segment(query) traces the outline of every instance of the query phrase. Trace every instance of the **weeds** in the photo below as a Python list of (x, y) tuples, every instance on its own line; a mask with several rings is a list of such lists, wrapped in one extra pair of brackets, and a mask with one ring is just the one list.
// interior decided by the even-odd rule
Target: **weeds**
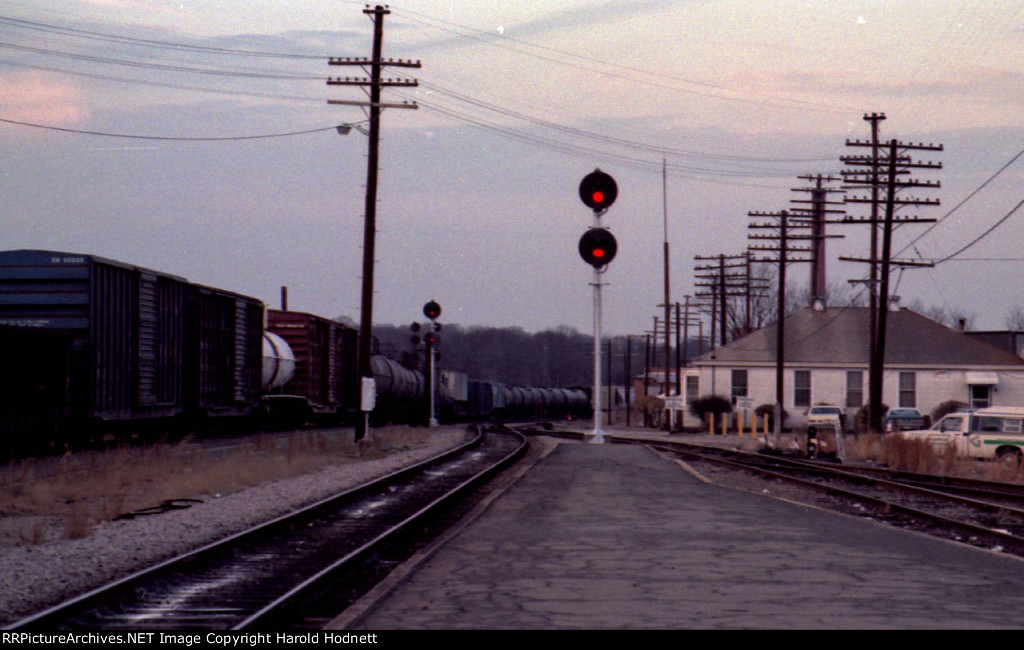
[(882, 444), (880, 436), (867, 434), (858, 434), (844, 437), (844, 449), (846, 458), (852, 460), (880, 460), (882, 456)]
[(152, 506), (166, 500), (228, 494), (266, 482), (295, 476), (361, 458), (379, 458), (392, 448), (406, 448), (429, 437), (429, 433), (403, 428), (379, 429), (356, 445), (350, 432), (329, 435), (319, 431), (298, 432), (285, 439), (269, 435), (255, 436), (247, 444), (230, 447), (207, 445), (188, 438), (177, 444), (162, 442), (143, 447), (122, 448), (103, 452), (67, 452), (60, 458), (27, 460), (0, 467), (0, 519), (22, 515), (31, 517), (30, 524), (17, 531), (10, 525), (6, 540), (0, 537), (0, 544), (16, 541), (33, 544), (42, 543), (46, 536), (45, 527), (39, 520), (56, 517), (62, 524), (64, 537), (70, 539), (86, 537), (97, 522), (110, 520), (123, 513)]
[(856, 456), (849, 453), (851, 446), (848, 442), (848, 458), (876, 460), (894, 470), (901, 471), (963, 477), (1002, 482), (1024, 482), (1024, 468), (1017, 464), (1010, 464), (997, 461), (984, 461), (977, 459), (959, 457), (956, 447), (949, 445), (938, 448), (924, 440), (892, 436), (883, 437), (866, 435), (860, 437), (874, 439), (864, 444), (859, 443), (852, 446), (860, 450)]
[(88, 509), (87, 505), (82, 502), (76, 502), (71, 509), (70, 513), (66, 518), (66, 522), (64, 535), (66, 539), (81, 539), (88, 536), (92, 527), (92, 521), (87, 511)]
[(32, 522), (30, 526), (21, 534), (21, 541), (27, 544), (32, 545), (41, 544), (45, 539), (45, 528), (41, 522), (37, 520)]
[(906, 438), (895, 435), (885, 437), (882, 446), (881, 461), (892, 469), (902, 471), (918, 473), (940, 473), (940, 469), (948, 469), (948, 467), (942, 467), (942, 458), (932, 445), (925, 440)]

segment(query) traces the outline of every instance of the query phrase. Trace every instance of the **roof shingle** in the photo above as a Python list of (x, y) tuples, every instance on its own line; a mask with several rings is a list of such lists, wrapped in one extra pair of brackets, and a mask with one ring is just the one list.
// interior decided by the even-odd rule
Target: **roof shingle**
[[(973, 366), (1006, 365), (1024, 366), (1024, 359), (937, 323), (906, 308), (888, 313), (885, 361), (886, 365)], [(819, 311), (808, 307), (785, 319), (785, 362), (834, 365), (867, 364), (869, 359), (868, 319), (870, 310), (865, 307), (836, 308)], [(716, 364), (774, 363), (776, 358), (776, 326), (772, 325), (747, 335), (703, 356), (699, 361)]]

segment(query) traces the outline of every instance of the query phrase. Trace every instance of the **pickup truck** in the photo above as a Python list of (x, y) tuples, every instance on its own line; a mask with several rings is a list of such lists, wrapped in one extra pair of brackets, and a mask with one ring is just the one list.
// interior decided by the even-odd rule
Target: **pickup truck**
[(929, 429), (908, 430), (894, 434), (905, 438), (925, 440), (941, 451), (953, 446), (957, 451), (957, 455), (964, 458), (997, 459), (1009, 464), (1019, 464), (1024, 450), (1024, 407), (991, 407), (969, 412), (954, 412), (943, 417)]

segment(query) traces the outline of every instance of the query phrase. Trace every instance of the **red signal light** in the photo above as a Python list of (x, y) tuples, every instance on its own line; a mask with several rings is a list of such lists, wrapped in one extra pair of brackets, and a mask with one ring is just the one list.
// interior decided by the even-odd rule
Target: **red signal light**
[(610, 263), (614, 258), (617, 251), (617, 243), (614, 237), (606, 228), (591, 228), (583, 234), (579, 241), (578, 249), (583, 260), (594, 267), (601, 267)]
[(585, 205), (598, 212), (605, 210), (614, 202), (617, 196), (617, 185), (614, 178), (598, 169), (595, 170), (583, 178), (580, 184), (579, 191), (580, 197)]
[(424, 305), (423, 310), (424, 315), (429, 319), (433, 320), (439, 317), (441, 313), (441, 306), (435, 301), (432, 300)]

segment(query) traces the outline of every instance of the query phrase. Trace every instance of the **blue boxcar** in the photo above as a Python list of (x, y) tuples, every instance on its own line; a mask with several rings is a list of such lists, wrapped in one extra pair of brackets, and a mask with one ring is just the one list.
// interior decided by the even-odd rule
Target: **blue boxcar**
[[(66, 383), (66, 421), (72, 423), (146, 420), (213, 415), (238, 415), (250, 412), (259, 405), (263, 304), (253, 298), (190, 284), (186, 279), (94, 256), (52, 251), (23, 250), (0, 252), (0, 327), (59, 333), (70, 345)], [(19, 407), (10, 401), (12, 392), (2, 397), (5, 410)]]

